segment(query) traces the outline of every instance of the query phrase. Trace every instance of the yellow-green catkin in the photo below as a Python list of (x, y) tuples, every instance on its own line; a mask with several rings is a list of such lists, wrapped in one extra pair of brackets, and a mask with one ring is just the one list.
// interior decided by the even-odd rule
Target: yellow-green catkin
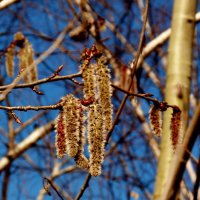
[(111, 129), (112, 123), (112, 109), (111, 96), (112, 94), (110, 76), (110, 71), (108, 68), (106, 57), (102, 56), (97, 59), (97, 64), (89, 64), (86, 59), (82, 67), (82, 73), (84, 84), (84, 99), (88, 99), (92, 97), (95, 100), (88, 107), (88, 124), (87, 122), (88, 128), (88, 141), (90, 157), (89, 160), (89, 171), (92, 176), (99, 176), (101, 173), (101, 169), (104, 158), (105, 138), (105, 134)]
[(89, 171), (92, 176), (99, 176), (101, 173), (101, 166), (103, 162), (104, 158), (105, 138), (104, 140), (103, 131), (103, 125), (102, 110), (101, 106), (97, 103), (93, 103), (93, 104), (89, 106), (88, 121), (88, 137), (89, 151), (90, 155), (89, 164), (90, 168)]
[(34, 61), (34, 51), (31, 44), (29, 42), (21, 32), (19, 32), (15, 34), (14, 39), (16, 41), (20, 41), (24, 40), (23, 45), (19, 46), (20, 49), (18, 54), (19, 64), (19, 69), (21, 74), (24, 70), (28, 70), (26, 74), (25, 74), (23, 78), (25, 83), (29, 83), (37, 80), (37, 67), (35, 66), (31, 69), (29, 69), (29, 68)]
[(96, 94), (95, 89), (96, 91), (95, 87), (96, 89), (95, 82), (96, 84), (95, 79), (95, 77), (94, 64), (87, 65), (87, 61), (85, 61), (82, 67), (82, 75), (84, 83), (84, 88), (83, 90), (84, 94), (84, 98), (87, 99), (92, 98), (90, 97), (94, 98), (95, 96), (95, 92)]
[(96, 72), (96, 80), (98, 85), (99, 101), (100, 104), (102, 108), (103, 124), (103, 133), (107, 133), (111, 128), (112, 126), (112, 122), (113, 106), (111, 100), (112, 93), (111, 82), (110, 77), (111, 79), (110, 72), (110, 71), (108, 67), (107, 60), (104, 56), (101, 56), (101, 57), (97, 59)]
[(81, 105), (79, 100), (72, 95), (70, 94), (71, 95), (67, 95), (61, 99), (64, 103), (63, 102), (64, 121), (66, 128), (66, 138), (67, 154), (71, 157), (75, 157), (77, 154), (79, 149), (80, 133), (79, 135), (80, 129), (80, 113)]
[(159, 108), (160, 107), (158, 107), (154, 105), (152, 105), (149, 111), (149, 116), (150, 126), (152, 130), (152, 133), (158, 137), (160, 137), (162, 133), (162, 125), (161, 112)]
[(14, 75), (14, 59), (15, 49), (15, 45), (13, 44), (11, 44), (8, 48), (5, 55), (6, 63), (6, 67), (7, 75), (11, 77), (15, 76)]

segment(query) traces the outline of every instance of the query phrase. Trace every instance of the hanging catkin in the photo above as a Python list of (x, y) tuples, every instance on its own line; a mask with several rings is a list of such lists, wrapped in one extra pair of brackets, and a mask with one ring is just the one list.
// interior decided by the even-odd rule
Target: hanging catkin
[[(27, 45), (27, 53), (28, 65), (29, 67), (32, 63), (33, 65), (34, 60), (34, 56), (35, 54), (31, 44), (28, 42)], [(34, 64), (34, 68), (33, 66), (30, 70), (30, 78), (29, 76), (30, 82), (32, 82), (37, 81), (38, 77), (37, 76), (37, 68)]]
[[(76, 165), (84, 169), (88, 170), (92, 176), (99, 176), (101, 173), (102, 164), (104, 160), (105, 139), (105, 135), (110, 129), (112, 125), (112, 108), (111, 97), (112, 93), (111, 89), (110, 72), (108, 68), (106, 60), (98, 51), (94, 45), (91, 50), (86, 48), (82, 58), (84, 61), (81, 68), (84, 85), (83, 91), (84, 95), (84, 99), (80, 100), (76, 99), (73, 95), (68, 95), (62, 98), (62, 110), (58, 117), (56, 126), (57, 132), (56, 143), (57, 141), (56, 148), (61, 148), (57, 150), (58, 157), (62, 157), (66, 152), (70, 156), (75, 158)], [(88, 112), (87, 120), (88, 144), (89, 154), (90, 152), (89, 160), (85, 157), (84, 153), (85, 135), (85, 126), (84, 108)], [(97, 64), (89, 64), (94, 55), (97, 60)], [(62, 136), (64, 141), (59, 141)]]
[(105, 57), (101, 56), (97, 56), (97, 63), (93, 64), (88, 64), (88, 60), (85, 60), (82, 69), (82, 73), (84, 84), (84, 98), (87, 99), (93, 98), (93, 102), (88, 107), (88, 124), (87, 122), (88, 128), (87, 127), (88, 135), (88, 141), (90, 157), (89, 160), (89, 171), (92, 176), (97, 176), (101, 174), (101, 166), (103, 162), (104, 158), (105, 139), (105, 135), (110, 129), (112, 125), (112, 109), (111, 96), (112, 94), (111, 89), (110, 74)]
[(162, 133), (162, 124), (161, 113), (160, 108), (155, 105), (152, 105), (149, 111), (149, 116), (150, 126), (152, 130), (152, 133), (157, 136), (160, 137)]
[(178, 143), (180, 141), (180, 137), (181, 121), (181, 111), (176, 105), (175, 107), (174, 105), (173, 110), (171, 121), (170, 127), (171, 131), (171, 138), (173, 150), (175, 151)]
[(103, 162), (104, 158), (104, 154), (105, 140), (103, 134), (103, 125), (102, 110), (100, 105), (96, 103), (94, 103), (89, 107), (88, 120), (88, 135), (89, 151), (90, 155), (89, 164), (90, 168), (89, 170), (91, 175), (93, 176), (97, 176), (101, 174), (101, 165)]
[(85, 156), (84, 153), (85, 137), (85, 119), (86, 119), (84, 115), (84, 110), (81, 106), (82, 105), (78, 105), (80, 106), (79, 110), (79, 116), (80, 114), (79, 123), (80, 121), (79, 128), (79, 138), (80, 138), (78, 143), (79, 147), (77, 154), (74, 159), (75, 159), (76, 165), (81, 168), (87, 170), (89, 169), (89, 164), (88, 160)]
[(82, 75), (84, 83), (84, 88), (83, 90), (84, 94), (84, 98), (87, 99), (92, 98), (90, 97), (94, 98), (95, 96), (95, 92), (96, 88), (95, 83), (95, 76), (94, 65), (86, 65), (86, 64), (82, 66)]
[(68, 95), (62, 98), (65, 103), (63, 105), (64, 118), (66, 129), (66, 138), (67, 152), (70, 157), (74, 157), (78, 153), (80, 136), (79, 134), (80, 122), (80, 111), (79, 113), (80, 102), (72, 95)]
[(62, 111), (61, 110), (56, 120), (55, 126), (56, 132), (56, 140), (55, 144), (57, 153), (57, 157), (62, 158), (66, 155), (67, 152), (66, 139), (67, 141), (66, 136), (67, 136), (66, 131), (66, 125), (64, 119), (64, 112)]
[(7, 49), (5, 56), (6, 62), (6, 69), (8, 76), (13, 77), (14, 75), (14, 59), (15, 49), (15, 45), (11, 43), (11, 44)]
[[(91, 65), (83, 65), (82, 68), (82, 75), (84, 83), (84, 88), (83, 90), (85, 99), (94, 98), (94, 102), (88, 108), (88, 120), (87, 125), (88, 125), (87, 129), (88, 133), (88, 140), (90, 157), (89, 164), (90, 169), (90, 174), (94, 176), (98, 176), (101, 172), (101, 162), (97, 163), (96, 159), (102, 154), (102, 148), (99, 148), (101, 140), (102, 142), (103, 140), (102, 131), (102, 119), (100, 107), (98, 108), (100, 109), (96, 110), (97, 104), (95, 97), (96, 95), (96, 90), (97, 86), (96, 84), (95, 69), (95, 65), (93, 64)], [(97, 126), (96, 121), (98, 123), (99, 119), (101, 123), (99, 130), (98, 131)], [(97, 137), (102, 137), (102, 138), (98, 144), (97, 143)], [(87, 64), (87, 61), (83, 62)]]
[(29, 68), (34, 61), (34, 51), (31, 44), (29, 42), (21, 32), (19, 32), (15, 34), (14, 39), (16, 41), (24, 41), (22, 45), (19, 46), (20, 50), (19, 48), (18, 56), (19, 62), (19, 67), (20, 73), (24, 71), (24, 70), (28, 70), (26, 74), (23, 76), (24, 80), (25, 83), (29, 83), (37, 80), (37, 67), (35, 66), (30, 69)]
[(97, 59), (96, 72), (96, 74), (97, 78), (96, 78), (98, 86), (99, 100), (99, 102), (102, 108), (103, 124), (103, 133), (106, 133), (111, 129), (112, 125), (112, 119), (113, 107), (111, 101), (112, 91), (111, 86), (110, 75), (110, 71), (108, 68), (106, 57), (102, 56), (101, 57)]
[(79, 100), (72, 95), (70, 94), (71, 95), (67, 95), (61, 99), (62, 105), (62, 110), (60, 113), (56, 122), (56, 132), (57, 130), (56, 143), (57, 152), (58, 157), (63, 157), (66, 153), (71, 157), (75, 157), (78, 153), (79, 152), (83, 153), (84, 137), (84, 132), (83, 134), (84, 128), (83, 129), (84, 123), (84, 116), (82, 110), (82, 105), (81, 105)]

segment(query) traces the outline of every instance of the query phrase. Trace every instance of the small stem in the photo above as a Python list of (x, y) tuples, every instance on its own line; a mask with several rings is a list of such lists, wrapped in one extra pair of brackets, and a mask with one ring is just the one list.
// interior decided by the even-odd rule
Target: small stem
[(16, 110), (22, 111), (35, 110), (35, 111), (42, 110), (49, 110), (47, 109), (55, 110), (60, 109), (62, 107), (62, 103), (57, 103), (59, 104), (44, 106), (20, 106), (12, 107), (4, 106), (0, 106), (0, 109), (9, 111)]

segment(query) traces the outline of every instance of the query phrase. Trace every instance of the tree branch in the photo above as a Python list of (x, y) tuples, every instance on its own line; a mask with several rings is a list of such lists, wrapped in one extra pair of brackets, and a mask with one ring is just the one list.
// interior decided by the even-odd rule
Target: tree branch
[(20, 156), (24, 152), (32, 146), (39, 140), (49, 133), (49, 132), (53, 130), (54, 126), (54, 121), (51, 121), (45, 125), (35, 130), (25, 139), (20, 143), (16, 145), (14, 149), (12, 151), (8, 152), (8, 154), (0, 159), (0, 172), (2, 171), (11, 164), (11, 162)]
[(21, 0), (4, 0), (0, 2), (0, 10), (2, 10), (15, 3), (19, 2)]

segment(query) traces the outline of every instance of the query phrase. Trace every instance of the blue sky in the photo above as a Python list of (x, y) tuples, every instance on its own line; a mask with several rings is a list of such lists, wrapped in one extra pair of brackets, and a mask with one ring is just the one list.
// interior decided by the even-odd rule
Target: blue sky
[[(143, 184), (146, 188), (146, 192), (153, 193), (154, 181), (156, 170), (156, 161), (149, 146), (140, 121), (135, 116), (135, 112), (129, 101), (128, 101), (122, 113), (119, 123), (115, 128), (107, 148), (109, 150), (113, 142), (118, 142), (117, 151), (106, 158), (103, 168), (104, 172), (102, 176), (91, 179), (89, 188), (86, 191), (82, 199), (111, 199), (120, 200), (133, 199), (130, 195), (130, 191), (138, 193), (140, 199), (147, 199), (145, 192), (141, 189)], [(0, 12), (0, 50), (5, 49), (13, 39), (13, 35), (21, 30), (31, 43), (35, 51), (36, 57), (43, 53), (52, 43), (52, 39), (56, 38), (73, 17), (73, 15), (67, 3), (62, 0), (57, 1), (31, 0), (27, 0), (13, 5), (7, 9)], [(45, 168), (42, 174), (32, 169), (22, 156), (14, 162), (11, 169), (12, 175), (11, 174), (8, 194), (8, 199), (17, 200), (28, 200), (36, 199), (39, 191), (43, 186), (43, 176), (49, 176), (55, 160), (51, 157), (55, 152), (54, 142), (55, 132), (52, 132), (43, 140), (37, 143), (37, 145), (25, 152), (41, 169)], [(91, 0), (90, 2), (96, 12), (102, 17), (116, 24), (119, 32), (125, 36), (130, 44), (136, 49), (138, 45), (141, 23), (140, 11), (135, 2), (128, 8), (129, 12), (125, 11), (127, 5), (122, 1), (103, 1), (105, 5), (102, 4), (97, 1)], [(65, 66), (59, 75), (66, 75), (78, 72), (81, 62), (80, 55), (84, 47), (91, 47), (95, 40), (89, 36), (88, 40), (81, 42), (75, 42), (67, 35), (64, 40), (60, 49), (58, 49), (43, 62), (38, 65), (38, 75), (39, 79), (48, 77), (61, 65)], [(8, 96), (9, 101), (12, 106), (23, 105), (49, 105), (57, 103), (61, 97), (67, 94), (72, 93), (78, 97), (82, 97), (82, 88), (67, 80), (39, 85), (39, 89), (45, 93), (40, 97), (29, 88), (13, 90)], [(151, 2), (149, 14), (149, 21), (152, 27), (153, 38), (169, 27), (171, 22), (172, 0), (168, 1), (155, 0)], [(128, 66), (134, 56), (127, 50), (122, 42), (110, 30), (106, 29), (101, 35), (105, 41), (104, 43), (123, 64)], [(77, 194), (87, 174), (84, 172), (80, 171), (78, 172), (64, 175), (58, 178), (55, 182), (73, 197)], [(161, 80), (165, 80), (165, 67), (162, 62), (160, 54), (166, 55), (168, 42), (161, 47), (160, 52), (153, 53), (148, 57), (147, 62), (153, 69), (154, 73), (159, 76)], [(16, 138), (16, 142), (20, 142), (30, 134), (36, 126), (40, 126), (53, 119), (57, 116), (58, 111), (51, 110), (43, 117), (38, 119), (32, 124), (24, 129)], [(0, 145), (1, 149), (0, 156), (5, 155), (8, 130), (6, 112), (0, 110)], [(162, 93), (152, 82), (144, 71), (142, 72), (141, 87), (148, 93), (153, 93), (155, 97), (162, 101), (163, 98)], [(16, 111), (17, 116), (24, 122), (39, 113), (35, 111), (22, 112)], [(6, 59), (2, 56), (0, 72), (3, 78), (4, 84), (8, 84), (14, 79), (7, 77), (4, 63)], [(113, 98), (114, 110), (116, 111), (120, 104), (123, 94), (118, 91), (114, 91)], [(149, 102), (142, 100), (137, 100), (141, 105), (146, 119), (148, 119)], [(196, 146), (193, 151), (197, 158), (199, 154), (199, 141), (197, 141)], [(57, 199), (56, 193), (52, 191), (53, 196), (45, 196), (45, 200)], [(17, 61), (15, 59), (15, 77), (18, 72)], [(123, 159), (127, 164), (127, 171), (126, 171), (122, 163)], [(123, 134), (127, 136), (124, 142), (120, 142)], [(152, 39), (146, 34), (145, 43)], [(15, 128), (19, 127), (18, 123), (13, 122)], [(103, 9), (106, 4), (111, 9)], [(0, 177), (1, 183), (3, 180), (3, 172)], [(15, 170), (19, 166), (24, 166), (19, 170)], [(128, 177), (127, 173), (129, 172), (133, 175)], [(126, 178), (120, 176), (123, 174), (127, 175)], [(6, 105), (6, 102), (1, 102), (1, 105)], [(71, 161), (67, 165), (75, 164)], [(50, 145), (51, 149), (45, 147)], [(79, 8), (75, 10), (79, 13)], [(68, 159), (64, 157), (64, 162)], [(106, 178), (111, 176), (113, 179)], [(195, 52), (199, 52), (198, 48)], [(113, 73), (113, 68), (110, 67)], [(2, 183), (0, 189), (2, 189)]]

